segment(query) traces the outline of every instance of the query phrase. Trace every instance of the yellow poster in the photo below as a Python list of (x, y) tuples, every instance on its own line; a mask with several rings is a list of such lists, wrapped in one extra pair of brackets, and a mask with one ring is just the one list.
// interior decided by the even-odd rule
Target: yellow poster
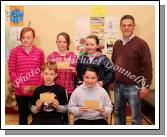
[(99, 40), (100, 45), (104, 45), (104, 28), (105, 18), (103, 17), (91, 17), (90, 20), (90, 31), (91, 35), (95, 35), (98, 36), (98, 37), (100, 41)]
[(93, 5), (92, 7), (91, 5), (90, 14), (92, 17), (104, 17), (105, 15), (106, 10), (104, 5)]

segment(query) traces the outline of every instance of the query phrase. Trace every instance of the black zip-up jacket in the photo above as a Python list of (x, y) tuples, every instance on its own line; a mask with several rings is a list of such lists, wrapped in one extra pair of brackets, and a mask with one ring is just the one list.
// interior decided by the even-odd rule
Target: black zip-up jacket
[(78, 74), (77, 78), (77, 82), (79, 81), (83, 81), (83, 71), (87, 66), (88, 64), (92, 64), (96, 66), (98, 68), (99, 74), (99, 79), (97, 80), (102, 81), (103, 81), (104, 85), (103, 87), (108, 91), (106, 92), (110, 91), (108, 89), (109, 84), (113, 82), (114, 76), (113, 65), (112, 63), (106, 55), (102, 55), (102, 54), (100, 55), (95, 57), (92, 61), (91, 63), (88, 56), (89, 55), (86, 55), (80, 56), (77, 62), (77, 74)]

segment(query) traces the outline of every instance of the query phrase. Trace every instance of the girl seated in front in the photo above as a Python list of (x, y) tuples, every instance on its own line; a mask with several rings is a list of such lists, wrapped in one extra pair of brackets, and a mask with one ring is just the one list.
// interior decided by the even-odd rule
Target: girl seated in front
[(105, 89), (98, 85), (100, 84), (96, 83), (98, 82), (98, 76), (99, 78), (98, 70), (95, 66), (90, 64), (90, 65), (87, 66), (83, 72), (83, 84), (76, 88), (72, 94), (68, 105), (68, 111), (74, 114), (74, 124), (77, 125), (107, 125), (107, 123), (106, 119), (108, 115), (110, 115), (113, 109), (109, 96), (105, 90)]

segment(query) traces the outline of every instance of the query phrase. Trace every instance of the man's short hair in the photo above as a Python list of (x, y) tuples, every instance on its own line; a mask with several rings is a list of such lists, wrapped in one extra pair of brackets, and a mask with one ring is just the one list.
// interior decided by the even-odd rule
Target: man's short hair
[(133, 22), (135, 25), (135, 21), (133, 16), (131, 15), (125, 15), (121, 17), (120, 24), (121, 26), (121, 22), (126, 19), (130, 19), (134, 21)]

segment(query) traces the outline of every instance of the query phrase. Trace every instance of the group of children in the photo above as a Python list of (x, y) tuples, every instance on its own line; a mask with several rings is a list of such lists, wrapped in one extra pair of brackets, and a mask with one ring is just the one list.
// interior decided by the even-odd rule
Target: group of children
[[(26, 27), (21, 30), (20, 37), (21, 45), (17, 46), (16, 48), (12, 49), (9, 58), (9, 74), (14, 86), (16, 99), (18, 105), (19, 117), (19, 125), (28, 125), (28, 115), (31, 106), (32, 118), (32, 122), (29, 124), (36, 125), (61, 125), (65, 123), (65, 119), (68, 120), (67, 116), (68, 112), (73, 113), (75, 120), (74, 124), (79, 125), (89, 125), (94, 124), (105, 125), (107, 124), (106, 117), (111, 114), (113, 106), (112, 107), (111, 100), (107, 92), (109, 92), (109, 85), (113, 79), (113, 75), (112, 64), (108, 57), (100, 52), (99, 40), (97, 36), (91, 35), (86, 38), (86, 54), (78, 57), (71, 51), (69, 51), (70, 37), (67, 33), (63, 32), (57, 35), (56, 43), (59, 51), (55, 51), (47, 57), (47, 61), (48, 62), (44, 63), (44, 52), (40, 49), (36, 47), (33, 43), (35, 36), (35, 32), (31, 27)], [(99, 101), (99, 108), (95, 109), (90, 109), (85, 106), (85, 101)], [(62, 62), (67, 62), (63, 64), (65, 66), (62, 66)]]

